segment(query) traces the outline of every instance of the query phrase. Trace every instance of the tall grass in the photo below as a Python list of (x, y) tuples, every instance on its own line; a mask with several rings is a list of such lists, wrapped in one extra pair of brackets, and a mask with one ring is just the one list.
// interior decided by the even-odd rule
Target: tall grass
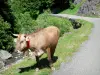
[(38, 27), (42, 28), (50, 26), (55, 26), (59, 28), (60, 30), (61, 35), (65, 32), (69, 32), (72, 26), (71, 22), (67, 19), (63, 18), (53, 17), (55, 16), (49, 16), (45, 14), (40, 14), (42, 15), (39, 15), (37, 20), (35, 21), (38, 23)]

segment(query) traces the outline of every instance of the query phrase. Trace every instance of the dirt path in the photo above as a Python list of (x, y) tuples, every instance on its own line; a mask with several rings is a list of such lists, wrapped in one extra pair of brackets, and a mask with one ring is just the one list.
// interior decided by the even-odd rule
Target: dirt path
[(95, 25), (94, 26), (92, 30), (90, 35), (89, 36), (89, 40), (88, 40), (82, 44), (81, 48), (80, 46), (80, 51), (75, 53), (75, 55), (73, 57), (71, 62), (67, 63), (63, 63), (61, 64), (60, 69), (53, 72), (52, 75), (100, 75), (100, 18), (94, 18), (82, 17), (78, 16), (68, 15), (63, 14), (63, 15), (61, 14), (56, 15), (54, 16), (67, 17), (77, 19), (83, 19), (91, 22)]

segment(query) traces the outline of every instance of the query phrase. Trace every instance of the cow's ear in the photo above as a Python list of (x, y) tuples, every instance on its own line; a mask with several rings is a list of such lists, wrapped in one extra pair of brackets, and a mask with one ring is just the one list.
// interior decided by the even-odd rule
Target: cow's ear
[(23, 36), (26, 38), (26, 35)]

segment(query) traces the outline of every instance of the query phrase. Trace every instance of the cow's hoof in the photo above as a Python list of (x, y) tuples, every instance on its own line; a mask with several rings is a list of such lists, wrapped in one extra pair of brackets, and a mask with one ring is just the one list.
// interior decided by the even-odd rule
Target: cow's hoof
[(36, 68), (36, 72), (40, 71), (39, 70), (39, 68)]
[(51, 67), (51, 70), (54, 71), (56, 69), (53, 67)]

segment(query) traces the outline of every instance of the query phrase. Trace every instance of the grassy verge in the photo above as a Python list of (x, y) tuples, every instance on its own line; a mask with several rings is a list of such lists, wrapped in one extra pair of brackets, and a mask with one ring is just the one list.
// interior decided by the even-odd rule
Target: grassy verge
[(69, 32), (71, 30), (72, 26), (71, 22), (67, 19), (66, 18), (62, 18), (53, 16), (49, 16), (46, 14), (42, 14), (40, 15), (39, 15), (36, 21), (38, 25), (39, 28), (44, 28), (50, 26), (55, 26), (59, 28), (60, 30), (60, 35), (64, 34), (65, 32)]
[[(59, 42), (56, 49), (55, 56), (59, 57), (58, 58), (57, 61), (53, 64), (56, 69), (58, 69), (61, 63), (67, 61), (67, 62), (70, 60), (66, 59), (66, 57), (70, 57), (72, 56), (74, 52), (78, 51), (77, 49), (79, 48), (82, 43), (83, 42), (88, 39), (88, 36), (90, 32), (93, 25), (90, 23), (86, 21), (81, 20), (77, 20), (79, 21), (83, 24), (82, 27), (76, 30), (72, 29), (70, 33), (65, 33), (61, 38), (60, 36)], [(39, 72), (35, 72), (34, 65), (36, 62), (35, 60), (29, 59), (26, 58), (25, 60), (18, 64), (12, 66), (11, 65), (9, 69), (1, 73), (1, 75), (50, 75), (51, 71), (52, 72), (47, 66), (43, 66), (42, 70), (41, 68)], [(41, 57), (40, 61), (41, 63), (43, 59), (44, 61), (46, 60), (45, 57), (46, 59), (46, 54), (45, 54)], [(19, 68), (23, 68), (23, 72), (21, 73), (19, 73)], [(43, 63), (45, 64), (45, 62)]]
[(73, 15), (77, 14), (77, 13), (79, 9), (86, 0), (82, 0), (79, 4), (75, 5), (76, 6), (72, 9), (70, 9), (70, 8), (65, 10), (60, 13), (62, 14), (72, 14)]

